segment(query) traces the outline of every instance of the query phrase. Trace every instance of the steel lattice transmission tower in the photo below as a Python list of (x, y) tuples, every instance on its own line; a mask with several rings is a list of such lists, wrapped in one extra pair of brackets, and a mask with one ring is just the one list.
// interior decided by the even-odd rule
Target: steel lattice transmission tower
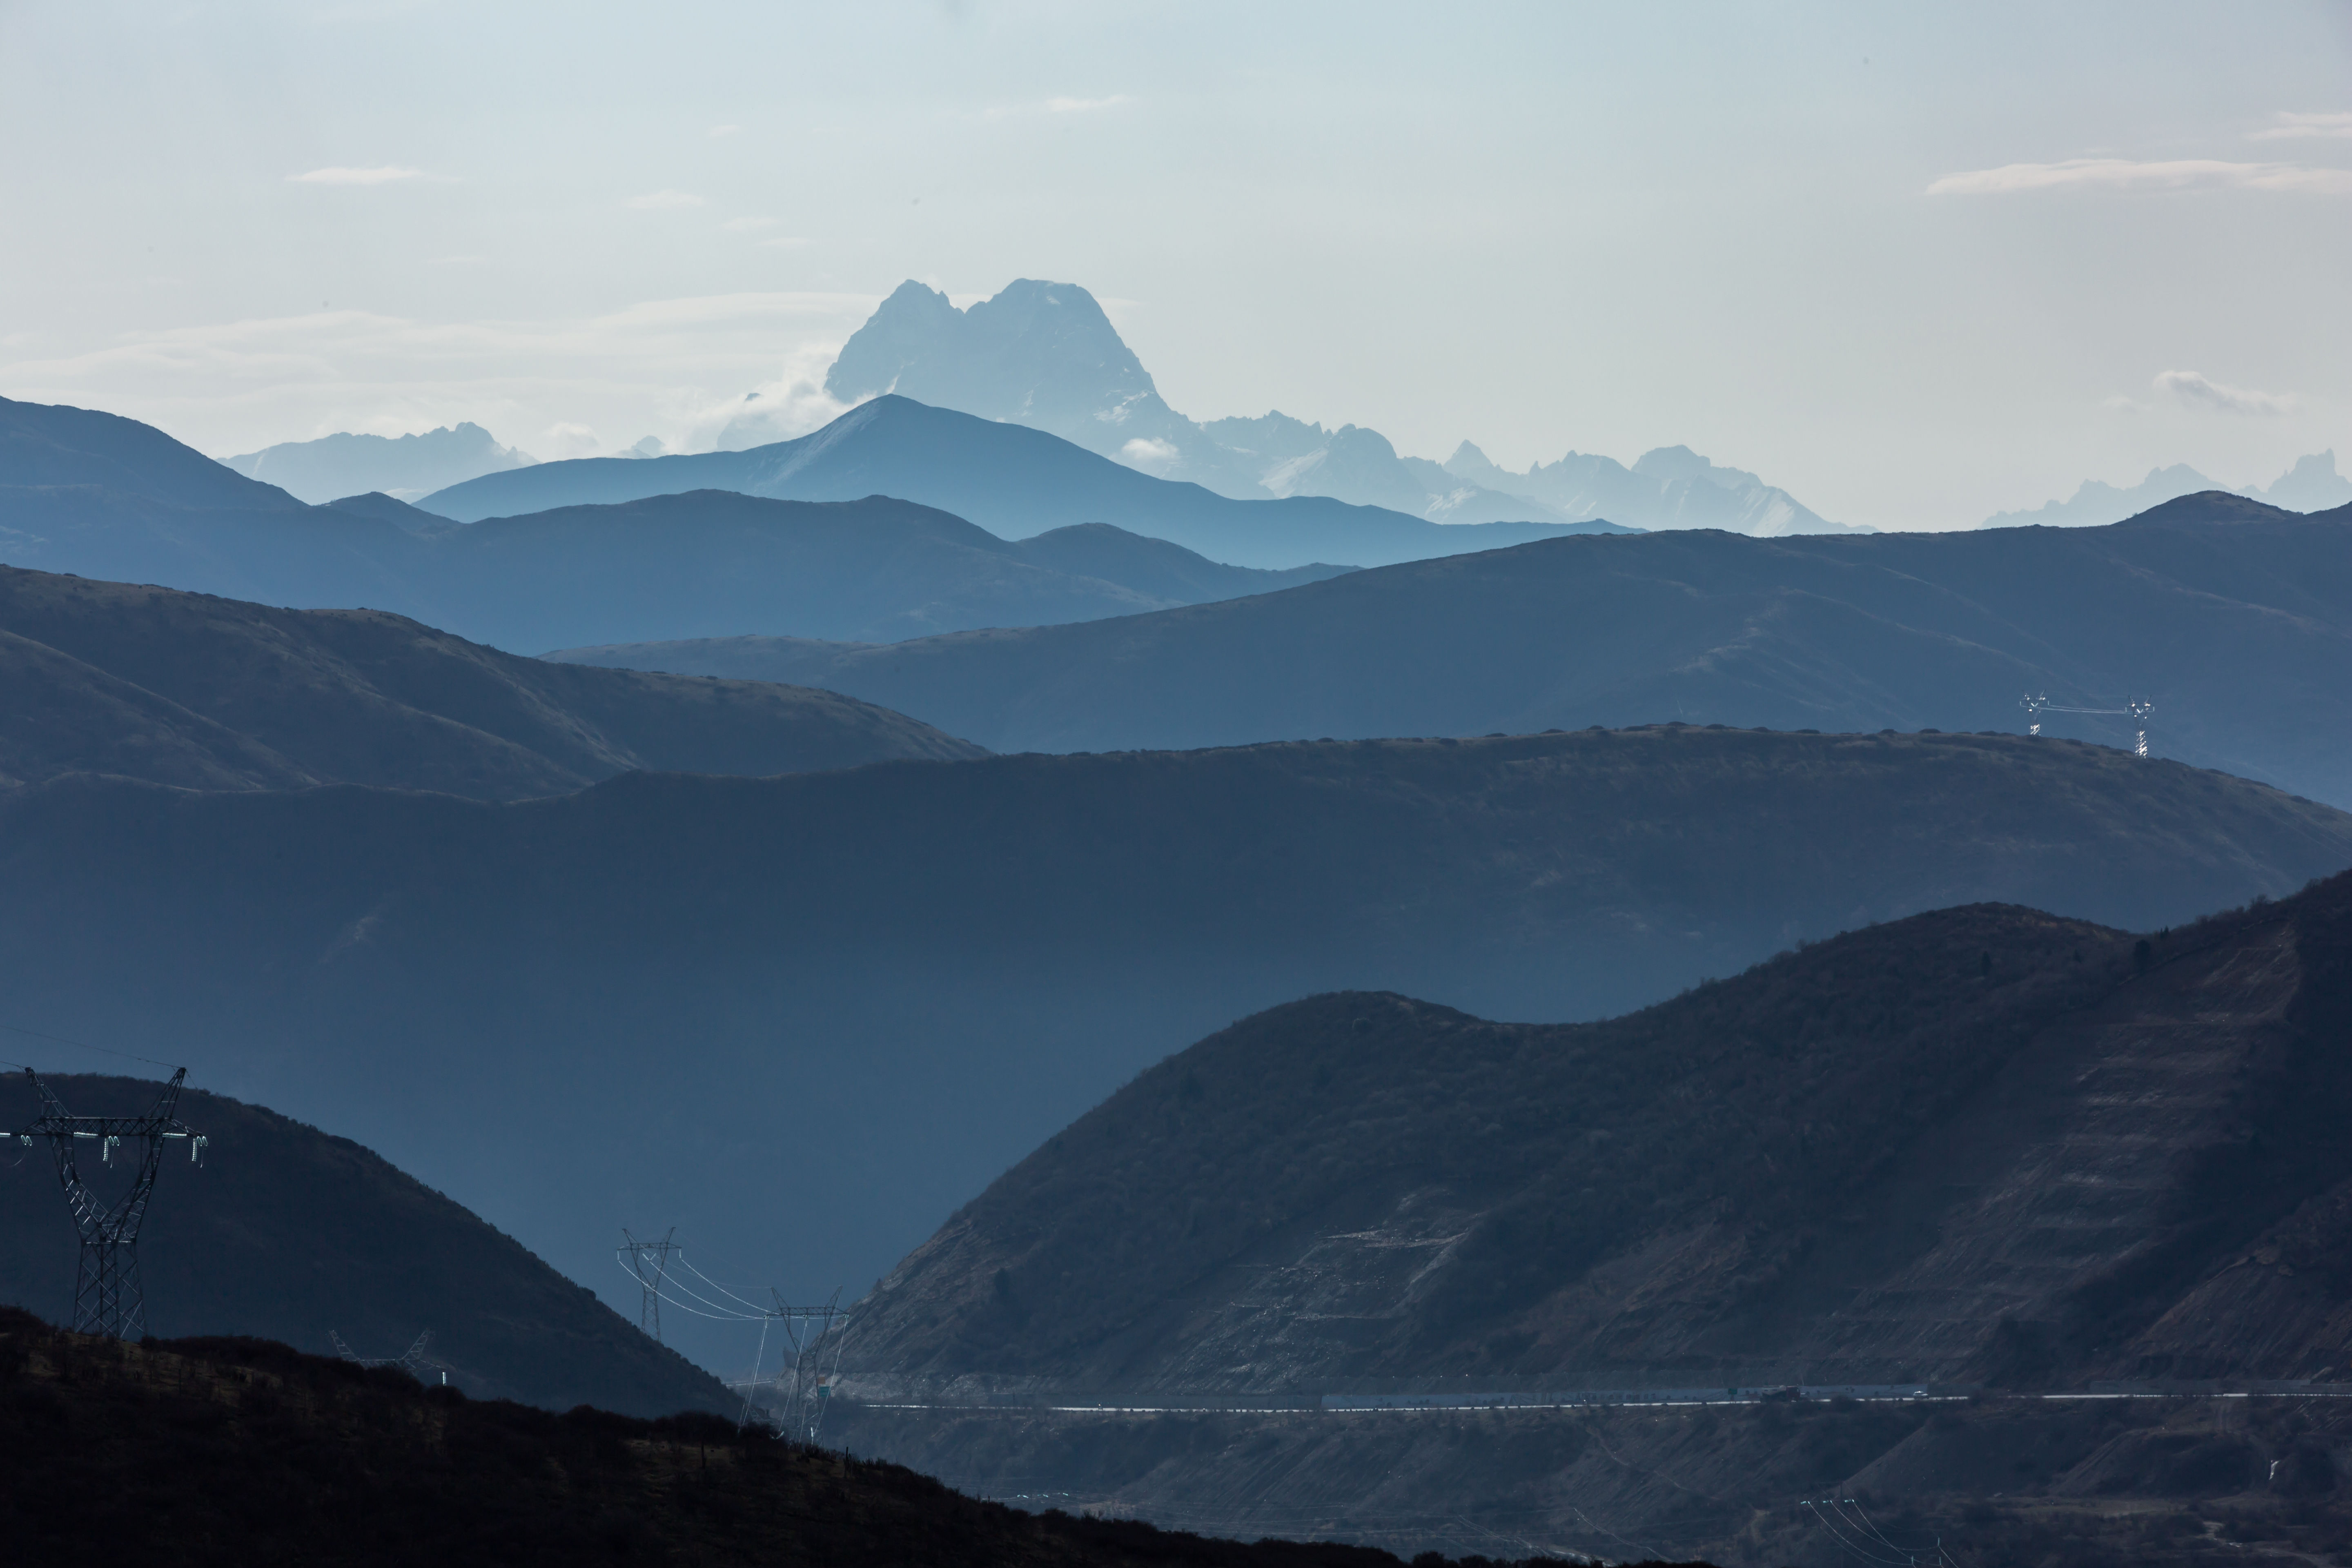
[(793, 1307), (772, 1289), (776, 1306), (766, 1317), (782, 1326), (785, 1340), (784, 1361), (772, 1379), (761, 1380), (756, 1363), (751, 1378), (739, 1384), (745, 1391), (745, 1405), (738, 1426), (750, 1420), (757, 1394), (762, 1388), (774, 1391), (773, 1409), (782, 1434), (806, 1443), (815, 1444), (837, 1377), (850, 1317), (849, 1310), (838, 1306), (839, 1289), (823, 1305)]
[(2043, 694), (2027, 693), (2020, 703), (2029, 713), (2029, 736), (2039, 736), (2041, 728), (2040, 716), (2044, 711), (2063, 713), (2131, 717), (2136, 728), (2135, 756), (2143, 759), (2148, 756), (2147, 722), (2154, 709), (2154, 703), (2148, 700), (2126, 698), (2126, 707), (2103, 709), (2053, 703)]
[[(151, 1113), (138, 1117), (79, 1117), (68, 1114), (54, 1093), (30, 1068), (25, 1069), (39, 1099), (43, 1114), (17, 1135), (27, 1147), (37, 1136), (47, 1139), (79, 1237), (80, 1248), (71, 1330), (128, 1340), (146, 1332), (142, 1289), (135, 1246), (167, 1140), (187, 1141), (192, 1163), (208, 1141), (178, 1121), (173, 1114), (184, 1081), (185, 1068), (175, 1070)], [(106, 1163), (125, 1138), (139, 1140), (138, 1166), (129, 1191), (109, 1206), (84, 1184), (77, 1169), (76, 1148), (80, 1141), (93, 1141)]]
[(623, 1232), (625, 1242), (615, 1253), (644, 1289), (639, 1328), (661, 1343), (660, 1289), (673, 1255), (679, 1250), (672, 1239), (676, 1231), (673, 1226), (660, 1241), (639, 1241), (625, 1227)]
[(428, 1329), (422, 1331), (407, 1350), (397, 1357), (366, 1358), (359, 1356), (341, 1338), (339, 1331), (331, 1330), (330, 1338), (341, 1360), (369, 1369), (385, 1366), (400, 1366), (421, 1383), (431, 1384), (433, 1373), (439, 1372), (441, 1383), (446, 1384), (446, 1370), (431, 1356), (429, 1349), (434, 1331)]

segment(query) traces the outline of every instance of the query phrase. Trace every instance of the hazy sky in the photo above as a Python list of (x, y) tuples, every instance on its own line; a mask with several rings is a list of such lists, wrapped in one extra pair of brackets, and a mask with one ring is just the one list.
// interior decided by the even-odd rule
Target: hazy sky
[(2352, 470), (2352, 5), (1673, 5), (1056, 4), (277, 4), (0, 0), (0, 395), (121, 411), (220, 455), (345, 428), (395, 433), (471, 417), (543, 458), (714, 434), (720, 407), (752, 387), (814, 379), (873, 301), (907, 276), (973, 298), (1022, 276), (1079, 282), (1101, 297), (1173, 406), (1197, 418), (1265, 411), (1376, 426), (1405, 451), (1441, 458), (1465, 437), (1513, 468), (1573, 448), (1622, 458), (1675, 442), (1762, 474), (1830, 518), (1885, 526), (1951, 525), (2179, 461), (2232, 484), (2270, 480), (2298, 454), (2332, 445)]

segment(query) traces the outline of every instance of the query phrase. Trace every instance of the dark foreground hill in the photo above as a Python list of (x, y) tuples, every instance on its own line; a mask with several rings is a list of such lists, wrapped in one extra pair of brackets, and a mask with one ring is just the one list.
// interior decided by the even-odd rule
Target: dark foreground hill
[[(256, 1334), (331, 1354), (336, 1332), (361, 1356), (394, 1358), (430, 1331), (428, 1355), (457, 1388), (560, 1409), (583, 1403), (645, 1415), (730, 1408), (725, 1388), (503, 1234), (356, 1143), (234, 1099), (190, 1089), (179, 1100), (179, 1117), (210, 1140), (199, 1163), (174, 1146), (160, 1170), (140, 1249), (150, 1331), (165, 1335)], [(0, 1175), (0, 1299), (62, 1321), (73, 1302), (78, 1251), (75, 1229), (47, 1149), (35, 1145)], [(43, 1075), (74, 1115), (140, 1115), (154, 1105), (161, 1085), (110, 1076)], [(21, 1128), (39, 1115), (39, 1102), (22, 1071), (0, 1074), (0, 1128)], [(80, 1175), (111, 1202), (126, 1170), (81, 1152)], [(11, 1054), (58, 1047), (12, 1037)]]
[(740, 451), (638, 459), (581, 458), (482, 477), (423, 498), (419, 506), (461, 521), (712, 489), (756, 496), (818, 501), (887, 494), (943, 510), (1015, 541), (1067, 525), (1097, 522), (1179, 544), (1216, 561), (1279, 571), (1323, 561), (1380, 565), (1569, 534), (1627, 532), (1608, 522), (1437, 524), (1402, 512), (1318, 496), (1261, 500), (1234, 500), (1194, 484), (1156, 479), (1039, 430), (884, 395), (861, 405), (809, 436)]
[(204, 595), (0, 567), (0, 678), (11, 698), (0, 720), (0, 784), (33, 783), (70, 772), (103, 773), (198, 789), (268, 789), (346, 782), (504, 799), (565, 792), (630, 769), (763, 774), (845, 767), (894, 757), (975, 757), (980, 750), (902, 716), (837, 694), (789, 686), (568, 668), (512, 656), (381, 611), (289, 611)]
[[(2031, 690), (2074, 707), (2122, 709), (2126, 696), (2153, 698), (2155, 751), (2352, 806), (2352, 509), (2300, 517), (2233, 496), (2188, 497), (2113, 528), (1759, 540), (1707, 531), (1563, 540), (1370, 571), (1274, 595), (1081, 626), (960, 634), (874, 649), (746, 639), (681, 648), (580, 649), (561, 657), (626, 667), (801, 682), (877, 700), (998, 750), (1097, 750), (1229, 744), (1308, 735), (1461, 734), (1662, 720), (1839, 730), (2025, 728), (2019, 696)], [(2044, 731), (2130, 744), (2127, 719), (2048, 714)]]
[(963, 1497), (909, 1471), (785, 1444), (710, 1415), (641, 1421), (582, 1406), (563, 1415), (422, 1388), (397, 1371), (367, 1372), (257, 1339), (194, 1339), (127, 1345), (57, 1333), (19, 1313), (0, 1311), (0, 1529), (17, 1560), (50, 1563), (140, 1554), (194, 1564), (561, 1563), (586, 1567), (624, 1563), (978, 1565), (1129, 1568), (1182, 1563), (1219, 1568), (1395, 1568), (1397, 1558), (1362, 1548), (1265, 1541), (1254, 1545), (1164, 1533), (1140, 1524), (1027, 1513)]
[[(1597, 1552), (1609, 1541), (1741, 1563), (1905, 1561), (1939, 1534), (1962, 1562), (2149, 1563), (2352, 1551), (2352, 1388), (2345, 1337), (2352, 1303), (2352, 873), (2295, 896), (2141, 937), (2005, 905), (1948, 910), (1834, 939), (1625, 1018), (1574, 1026), (1500, 1026), (1386, 994), (1318, 996), (1245, 1021), (1155, 1067), (1016, 1166), (893, 1273), (861, 1308), (851, 1389), (901, 1404), (1023, 1394), (1037, 1405), (1250, 1405), (1306, 1394), (1307, 1414), (1093, 1416), (1004, 1410), (863, 1411), (843, 1440), (982, 1488), (1007, 1477), (1173, 1523), (1316, 1514), (1339, 1531), (1456, 1522)], [(1724, 1408), (1467, 1413), (1314, 1410), (1312, 1395), (1711, 1388)], [(1971, 1405), (1756, 1405), (1755, 1390), (1794, 1384), (1976, 1387)], [(2080, 1401), (2068, 1393), (2247, 1388), (2284, 1395), (2256, 1410), (2232, 1400)], [(1801, 1500), (1862, 1499), (1844, 1543)]]
[[(2151, 930), (2352, 865), (2352, 817), (2234, 779), (2070, 742), (1951, 736), (1834, 737), (1667, 728), (1477, 741), (1304, 743), (1218, 752), (896, 763), (763, 780), (630, 774), (572, 795), (503, 805), (351, 787), (231, 795), (68, 779), (0, 797), (0, 976), (12, 1024), (112, 1046), (166, 1040), (212, 1083), (360, 1137), (592, 1284), (613, 1279), (616, 1227), (665, 1228), (796, 1298), (864, 1287), (1010, 1163), (1148, 1063), (1255, 1010), (1322, 990), (1392, 989), (1501, 1018), (1590, 1017), (1635, 1007), (1808, 938), (1956, 903), (1999, 899)], [(748, 1333), (697, 1352), (729, 1368), (751, 1360)]]

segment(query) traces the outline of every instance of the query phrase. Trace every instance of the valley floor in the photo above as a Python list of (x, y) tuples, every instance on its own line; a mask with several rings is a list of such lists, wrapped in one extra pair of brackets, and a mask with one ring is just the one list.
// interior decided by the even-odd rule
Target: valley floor
[(936, 1474), (959, 1489), (1018, 1506), (1146, 1520), (1162, 1527), (1245, 1538), (1274, 1534), (1349, 1540), (1396, 1552), (1583, 1555), (1616, 1561), (1700, 1557), (1738, 1568), (1948, 1561), (1970, 1568), (2024, 1563), (2069, 1568), (2207, 1563), (2352, 1563), (2352, 1511), (2337, 1476), (2352, 1437), (2352, 1399), (2270, 1395), (2069, 1398), (2027, 1395), (1907, 1401), (1769, 1399), (1758, 1404), (1586, 1408), (1197, 1411), (844, 1408), (827, 1440)]

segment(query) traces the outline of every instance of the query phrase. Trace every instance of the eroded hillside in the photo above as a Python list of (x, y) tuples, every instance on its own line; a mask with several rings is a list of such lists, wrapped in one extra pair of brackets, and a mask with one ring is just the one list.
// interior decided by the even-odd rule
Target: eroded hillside
[(1955, 1382), (2038, 1387), (2102, 1377), (2308, 1377), (2339, 1367), (2352, 1277), (2339, 1259), (2352, 1198), (2352, 1150), (2333, 1131), (2352, 1110), (2352, 875), (2282, 901), (2141, 938), (2012, 907), (1976, 906), (1908, 919), (1811, 947), (1621, 1020), (1570, 1026), (1497, 1025), (1392, 995), (1320, 996), (1248, 1019), (1152, 1068), (1012, 1170), (879, 1286), (862, 1323), (857, 1364), (887, 1385), (1332, 1391), (1465, 1377), (1554, 1386)]

